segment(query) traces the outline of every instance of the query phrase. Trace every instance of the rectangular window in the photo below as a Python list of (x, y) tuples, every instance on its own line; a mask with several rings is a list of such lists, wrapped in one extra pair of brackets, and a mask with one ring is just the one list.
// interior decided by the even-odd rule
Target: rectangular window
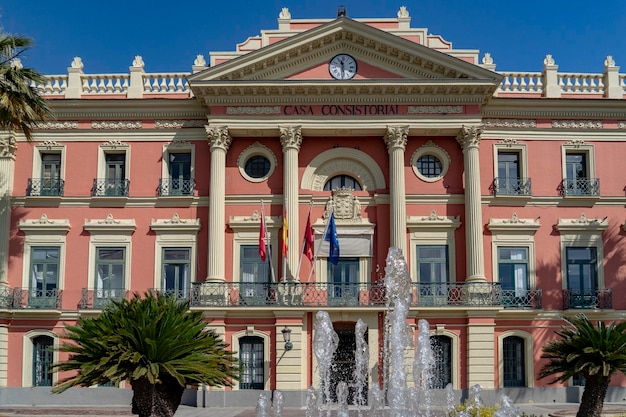
[(359, 258), (349, 258), (340, 258), (336, 266), (328, 261), (328, 272), (329, 298), (329, 305), (358, 305), (358, 298), (359, 290), (358, 286), (359, 280)]
[(258, 245), (242, 245), (240, 249), (241, 292), (242, 302), (248, 305), (265, 305), (271, 302), (273, 298), (269, 284), (271, 280), (271, 274), (269, 260), (269, 256), (267, 256), (265, 261), (262, 261), (259, 254), (259, 249)]
[(524, 247), (498, 247), (498, 270), (499, 280), (501, 284), (503, 300), (504, 304), (518, 304), (524, 301), (528, 294), (529, 282), (528, 248)]
[(520, 156), (518, 152), (506, 152), (500, 151), (498, 154), (498, 173), (496, 193), (504, 195), (520, 195), (521, 188), (520, 167)]
[(105, 153), (105, 182), (104, 187), (105, 195), (110, 196), (127, 196), (126, 166), (125, 168), (126, 156), (124, 153)]
[(185, 299), (189, 297), (190, 273), (190, 258), (191, 248), (164, 248), (162, 260), (162, 279), (161, 288), (166, 294)]
[(56, 308), (58, 296), (59, 260), (60, 247), (31, 247), (30, 272), (29, 307), (34, 308)]
[(125, 296), (125, 279), (124, 275), (125, 265), (125, 248), (101, 248), (96, 248), (96, 278), (94, 300), (94, 308), (101, 308), (112, 299), (120, 300)]
[(565, 173), (566, 177), (563, 184), (563, 192), (565, 196), (595, 196), (599, 195), (599, 180), (593, 177), (590, 167), (589, 154), (586, 152), (568, 152), (565, 155)]
[(567, 287), (569, 294), (569, 308), (590, 308), (595, 306), (597, 302), (597, 292), (598, 288), (597, 271), (597, 254), (595, 247), (566, 247), (566, 253), (567, 275)]
[(63, 191), (61, 176), (61, 153), (41, 153), (41, 176), (40, 195), (45, 196), (59, 196), (63, 194), (62, 189)]
[(443, 305), (447, 304), (448, 285), (449, 281), (448, 254), (448, 245), (419, 245), (416, 247), (417, 263), (417, 281), (419, 285), (419, 297), (418, 301), (420, 305)]

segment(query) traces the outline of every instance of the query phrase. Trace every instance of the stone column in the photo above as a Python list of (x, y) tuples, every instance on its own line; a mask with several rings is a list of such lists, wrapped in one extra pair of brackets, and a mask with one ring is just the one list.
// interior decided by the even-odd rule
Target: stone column
[(479, 148), (480, 136), (482, 132), (482, 126), (463, 126), (457, 137), (457, 140), (461, 146), (464, 154), (465, 203), (466, 248), (467, 282), (482, 282), (486, 281), (484, 269), (484, 256), (482, 222), (482, 209), (480, 185), (480, 171)]
[(288, 126), (286, 127), (279, 127), (280, 133), (280, 140), (284, 156), (283, 185), (284, 192), (283, 193), (287, 203), (286, 207), (289, 227), (287, 267), (283, 274), (283, 279), (290, 281), (300, 277), (294, 277), (299, 260), (300, 249), (299, 228), (299, 216), (298, 209), (299, 205), (298, 162), (298, 155), (302, 142), (301, 126)]
[(0, 138), (0, 294), (4, 291), (8, 291), (9, 286), (8, 275), (9, 243), (11, 223), (11, 197), (13, 186), (13, 178), (15, 161), (17, 146), (15, 135), (10, 133), (6, 136)]
[(389, 188), (390, 198), (390, 245), (401, 249), (404, 256), (408, 260), (408, 255), (406, 251), (406, 207), (404, 163), (404, 159), (409, 127), (407, 126), (396, 127), (388, 126), (384, 141), (388, 149), (390, 165), (390, 184)]
[(211, 156), (209, 200), (208, 253), (207, 259), (208, 267), (207, 281), (225, 281), (225, 275), (225, 166), (226, 154), (232, 141), (226, 126), (218, 127), (213, 127), (205, 126), (209, 141)]

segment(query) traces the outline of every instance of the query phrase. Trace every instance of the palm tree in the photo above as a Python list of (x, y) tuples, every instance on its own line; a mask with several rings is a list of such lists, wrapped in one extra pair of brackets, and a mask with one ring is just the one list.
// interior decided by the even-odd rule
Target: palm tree
[(556, 376), (550, 383), (565, 382), (577, 375), (584, 376), (586, 382), (578, 412), (576, 417), (600, 417), (607, 389), (612, 375), (618, 372), (626, 373), (626, 322), (609, 324), (599, 321), (595, 325), (583, 314), (579, 314), (572, 318), (563, 318), (571, 327), (564, 326), (557, 334), (561, 339), (550, 341), (543, 349), (542, 358), (548, 359), (548, 363), (544, 365), (539, 374), (540, 378)]
[(43, 83), (46, 79), (43, 75), (32, 69), (23, 67), (19, 58), (26, 50), (32, 46), (32, 39), (23, 36), (7, 34), (0, 29), (0, 128), (20, 131), (26, 136), (27, 140), (32, 140), (33, 130), (37, 123), (50, 117), (52, 113), (46, 100), (41, 97), (36, 87), (31, 83)]
[(142, 298), (138, 293), (130, 300), (113, 301), (98, 317), (81, 317), (76, 325), (67, 325), (65, 338), (69, 341), (62, 344), (59, 350), (70, 354), (68, 360), (54, 365), (57, 371), (78, 371), (72, 375), (61, 380), (52, 392), (60, 393), (73, 386), (88, 386), (126, 380), (131, 384), (133, 392), (133, 411), (141, 417), (173, 416), (180, 403), (186, 385), (205, 384), (212, 386), (232, 386), (232, 380), (238, 376), (238, 369), (232, 352), (226, 350), (227, 346), (213, 330), (207, 330), (200, 311), (189, 312), (187, 304), (175, 298), (148, 292)]

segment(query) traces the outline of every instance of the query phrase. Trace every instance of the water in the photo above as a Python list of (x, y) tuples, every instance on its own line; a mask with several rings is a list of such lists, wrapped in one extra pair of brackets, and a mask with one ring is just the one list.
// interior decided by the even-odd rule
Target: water
[[(355, 368), (352, 381), (337, 383), (336, 404), (331, 401), (331, 371), (334, 367), (333, 358), (338, 346), (339, 339), (327, 312), (321, 311), (317, 313), (314, 325), (313, 351), (317, 361), (321, 390), (310, 387), (307, 391), (307, 404), (306, 417), (321, 417), (324, 411), (330, 417), (335, 410), (336, 417), (349, 417), (347, 402), (349, 387), (353, 387), (355, 394), (355, 404), (360, 417), (363, 410), (371, 417), (428, 417), (445, 416), (455, 411), (456, 404), (454, 391), (450, 383), (446, 388), (444, 404), (436, 404), (433, 398), (433, 369), (435, 360), (430, 341), (430, 324), (425, 320), (419, 320), (416, 347), (413, 342), (414, 330), (407, 324), (412, 288), (411, 279), (401, 249), (390, 247), (386, 262), (384, 282), (387, 296), (384, 336), (383, 369), (384, 374), (382, 388), (373, 380), (368, 399), (362, 395), (370, 380), (369, 362), (369, 348), (365, 339), (367, 325), (359, 318), (355, 328)], [(470, 388), (466, 411), (455, 414), (456, 417), (469, 417), (473, 409), (478, 412), (482, 406), (481, 387), (476, 385)], [(493, 417), (519, 417), (521, 413), (508, 397), (503, 395), (500, 408)], [(415, 353), (412, 363), (412, 381), (409, 381), (405, 358), (407, 349), (415, 346)], [(271, 416), (267, 405), (261, 406), (261, 397), (257, 406), (257, 417), (279, 417), (276, 405)]]

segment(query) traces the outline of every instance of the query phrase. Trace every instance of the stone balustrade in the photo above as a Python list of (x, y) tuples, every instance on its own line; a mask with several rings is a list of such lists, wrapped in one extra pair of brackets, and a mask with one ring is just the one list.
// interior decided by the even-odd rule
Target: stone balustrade
[[(108, 96), (124, 98), (135, 98), (154, 97), (154, 95), (170, 95), (184, 98), (192, 96), (187, 81), (187, 76), (207, 68), (203, 57), (199, 55), (194, 62), (191, 72), (159, 73), (144, 73), (144, 63), (140, 56), (135, 57), (129, 73), (109, 74), (84, 74), (81, 58), (75, 58), (68, 70), (68, 74), (47, 76), (47, 82), (40, 84), (31, 84), (45, 96), (71, 98), (87, 98), (95, 96)], [(497, 71), (504, 77), (494, 96), (509, 96), (522, 95), (558, 98), (564, 95), (568, 97), (602, 97), (616, 99), (622, 99), (626, 90), (626, 74), (621, 74), (612, 57), (608, 56), (604, 63), (604, 72), (595, 74), (575, 73), (559, 73), (558, 68), (551, 56), (547, 55), (544, 61), (544, 68), (542, 72)], [(489, 54), (484, 54), (489, 56), (487, 65), (483, 59), (483, 66), (495, 71), (495, 65)]]

